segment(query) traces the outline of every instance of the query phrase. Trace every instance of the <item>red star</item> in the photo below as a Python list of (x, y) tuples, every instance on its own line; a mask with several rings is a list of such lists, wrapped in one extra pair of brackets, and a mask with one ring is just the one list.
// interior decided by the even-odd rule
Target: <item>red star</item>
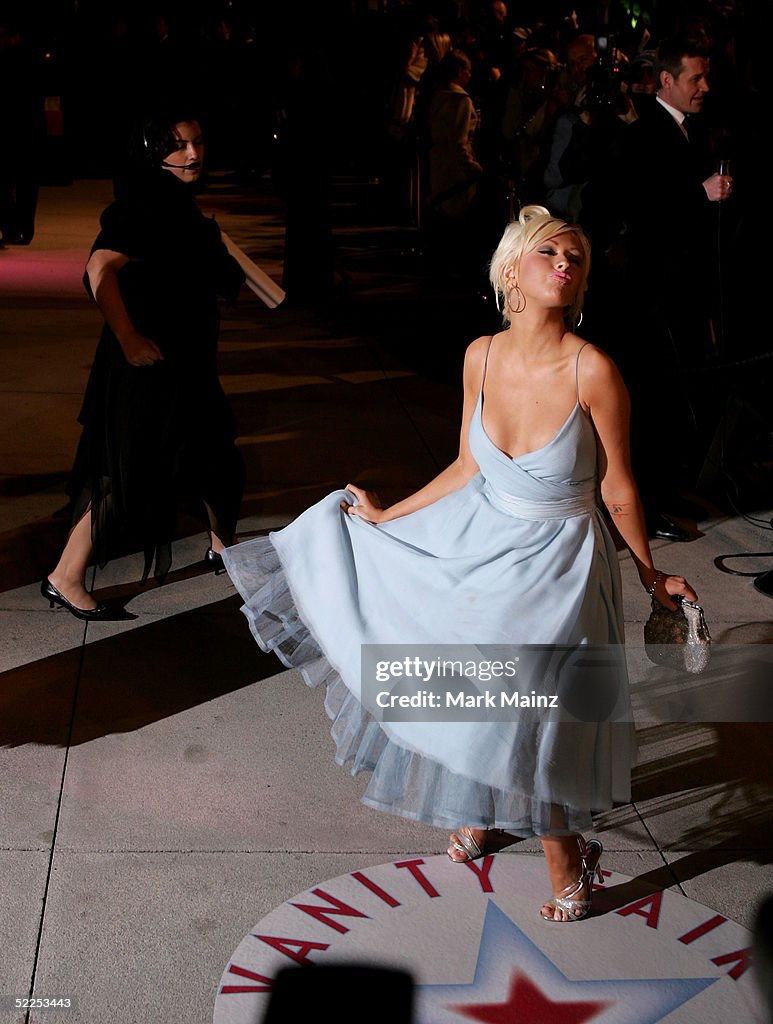
[(503, 1003), (475, 1004), (453, 1006), (449, 1008), (482, 1024), (584, 1024), (608, 1007), (611, 1003), (600, 1001), (556, 1002), (546, 997), (530, 979), (519, 971), (512, 978), (508, 1001)]

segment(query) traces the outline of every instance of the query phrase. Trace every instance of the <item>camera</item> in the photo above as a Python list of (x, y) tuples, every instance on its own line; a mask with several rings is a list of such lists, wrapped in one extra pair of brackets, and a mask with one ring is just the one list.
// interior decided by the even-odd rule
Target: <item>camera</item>
[(606, 111), (616, 112), (619, 108), (624, 77), (619, 54), (609, 36), (596, 36), (597, 59), (587, 72), (584, 106), (591, 113)]

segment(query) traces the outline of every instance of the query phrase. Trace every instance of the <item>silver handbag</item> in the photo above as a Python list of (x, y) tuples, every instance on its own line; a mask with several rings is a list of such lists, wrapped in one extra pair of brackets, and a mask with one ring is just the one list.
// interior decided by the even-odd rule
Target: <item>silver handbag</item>
[(699, 673), (705, 670), (709, 663), (711, 651), (711, 638), (702, 607), (679, 596), (672, 596), (678, 607), (673, 612), (653, 598), (651, 614), (644, 627), (645, 650), (649, 658), (654, 664), (667, 666), (684, 672)]

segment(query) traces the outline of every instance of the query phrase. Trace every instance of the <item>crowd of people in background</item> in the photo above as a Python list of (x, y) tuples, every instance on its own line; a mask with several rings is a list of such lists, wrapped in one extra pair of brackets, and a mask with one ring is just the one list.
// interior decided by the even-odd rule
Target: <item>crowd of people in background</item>
[[(245, 185), (270, 177), (287, 206), (286, 290), (307, 300), (334, 287), (330, 192), (333, 175), (359, 173), (379, 182), (382, 218), (418, 229), (428, 276), (485, 288), (486, 260), (505, 226), (526, 204), (543, 204), (555, 215), (581, 224), (595, 247), (584, 330), (626, 370), (638, 413), (649, 417), (657, 392), (693, 388), (692, 422), (682, 428), (695, 439), (690, 472), (696, 473), (714, 430), (710, 375), (712, 366), (763, 347), (741, 262), (733, 258), (751, 234), (751, 202), (766, 193), (760, 159), (767, 104), (765, 49), (773, 22), (766, 6), (740, 0), (578, 4), (502, 0), (308, 4), (274, 10), (244, 0), (222, 6), (113, 7), (80, 5), (49, 39), (29, 16), (0, 13), (0, 96), (4, 148), (0, 160), (0, 227), (5, 245), (31, 242), (38, 182), (114, 175), (132, 122), (161, 95), (184, 95), (199, 115), (207, 137), (208, 163)], [(692, 122), (690, 158), (679, 171), (649, 128), (662, 95), (657, 49), (671, 40), (705, 71), (683, 129)], [(645, 451), (637, 471), (654, 503), (649, 516), (653, 535), (687, 539), (666, 517), (669, 482), (684, 468), (676, 463), (664, 475), (660, 453), (650, 474)], [(702, 213), (692, 189), (714, 177), (721, 163), (734, 194), (712, 199)], [(650, 295), (670, 292), (670, 320), (652, 321)], [(655, 438), (651, 423), (644, 422), (634, 436)], [(691, 444), (677, 444), (679, 461)]]
[[(642, 487), (650, 536), (674, 540), (690, 539), (674, 517), (695, 517), (695, 506), (679, 498), (680, 484), (695, 485), (722, 419), (727, 380), (720, 368), (759, 347), (762, 335), (749, 308), (748, 279), (735, 256), (749, 240), (752, 196), (761, 195), (762, 181), (758, 150), (767, 98), (761, 40), (768, 37), (760, 10), (737, 3), (656, 4), (648, 17), (631, 17), (631, 4), (609, 4), (589, 9), (567, 8), (551, 19), (527, 13), (522, 3), (493, 0), (480, 9), (478, 20), (449, 22), (430, 16), (407, 27), (388, 103), (386, 170), (398, 207), (407, 205), (422, 228), (430, 270), (461, 282), (485, 275), (487, 254), (503, 226), (527, 204), (542, 203), (556, 215), (582, 225), (594, 245), (585, 334), (607, 350), (622, 369), (634, 402), (633, 461)], [(677, 425), (662, 422), (662, 410), (675, 395), (687, 396), (689, 416)]]
[[(635, 6), (623, 0), (600, 3), (522, 2), (499, 0), (395, 0), (364, 4), (354, 0), (271, 8), (251, 0), (206, 4), (165, 3), (52, 5), (46, 0), (24, 4), (0, 3), (0, 62), (21, 86), (19, 64), (25, 65), (23, 89), (46, 99), (47, 121), (59, 101), (74, 170), (80, 175), (103, 174), (111, 169), (111, 139), (120, 136), (120, 125), (161, 94), (180, 91), (199, 104), (210, 125), (208, 147), (220, 165), (235, 164), (240, 175), (266, 170), (299, 59), (309, 62), (316, 87), (328, 101), (328, 131), (339, 151), (372, 171), (378, 147), (388, 138), (397, 146), (408, 136), (425, 142), (431, 97), (438, 87), (449, 89), (453, 64), (466, 57), (470, 64), (469, 80), (460, 87), (470, 96), (477, 118), (473, 144), (484, 176), (499, 174), (511, 182), (521, 203), (544, 197), (544, 176), (558, 116), (576, 106), (584, 118), (609, 99), (605, 72), (617, 62), (624, 93), (634, 106), (654, 91), (650, 54), (660, 37), (683, 34), (699, 40), (710, 50), (717, 97), (711, 116), (725, 129), (739, 87), (765, 88), (759, 57), (768, 29), (764, 7), (740, 0), (694, 0), (689, 4), (656, 0)], [(550, 181), (553, 192), (580, 182)], [(35, 12), (40, 4), (56, 7), (57, 17), (48, 11)]]
[[(430, 15), (404, 28), (403, 61), (398, 60), (388, 104), (388, 136), (394, 143), (390, 155), (405, 177), (426, 177), (417, 194), (425, 200), (418, 214), (479, 222), (479, 198), (497, 192), (497, 208), (486, 208), (501, 221), (516, 208), (531, 202), (546, 202), (556, 214), (582, 221), (584, 187), (614, 148), (625, 128), (650, 109), (657, 87), (654, 64), (657, 43), (668, 36), (687, 39), (704, 49), (711, 62), (712, 94), (707, 106), (715, 142), (726, 141), (738, 112), (735, 98), (754, 72), (748, 37), (741, 35), (745, 13), (738, 4), (700, 3), (679, 12), (682, 4), (652, 5), (666, 8), (658, 23), (648, 18), (630, 19), (625, 4), (604, 5), (581, 16), (569, 5), (558, 19), (524, 18), (522, 4), (494, 0), (483, 7), (477, 21), (462, 20), (449, 23)], [(455, 95), (455, 117), (447, 116), (448, 93)], [(402, 188), (402, 198), (417, 198), (416, 190)]]

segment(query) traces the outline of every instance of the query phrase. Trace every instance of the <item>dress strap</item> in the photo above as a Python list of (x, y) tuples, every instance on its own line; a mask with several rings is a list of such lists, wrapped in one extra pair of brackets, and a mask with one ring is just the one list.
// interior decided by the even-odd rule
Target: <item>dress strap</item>
[(581, 353), (588, 343), (587, 341), (583, 343), (578, 351), (576, 359), (576, 401), (578, 405), (580, 401), (579, 390), (579, 359)]
[(484, 360), (484, 364), (480, 390), (481, 403), (482, 405), (484, 397), (483, 392), (486, 375), (488, 359), (491, 346), (493, 339), (493, 335), (489, 337), (489, 339)]

